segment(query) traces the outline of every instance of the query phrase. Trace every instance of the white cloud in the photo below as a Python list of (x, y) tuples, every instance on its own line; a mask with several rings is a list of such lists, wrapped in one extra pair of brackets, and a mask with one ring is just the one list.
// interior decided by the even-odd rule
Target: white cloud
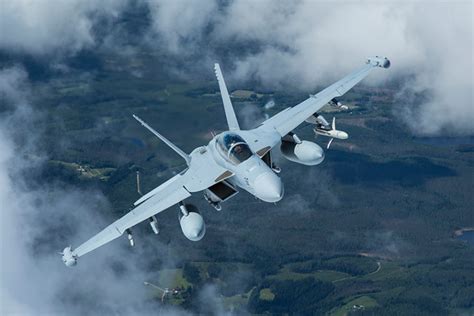
[[(364, 84), (379, 84), (391, 80), (404, 83), (395, 101), (401, 106), (394, 109), (416, 134), (436, 135), (443, 134), (474, 134), (473, 73), (473, 1), (430, 2), (418, 1), (397, 2), (349, 1), (326, 2), (306, 0), (298, 1), (244, 0), (228, 2), (210, 1), (191, 1), (143, 0), (151, 12), (150, 32), (143, 40), (157, 49), (166, 51), (184, 60), (190, 56), (201, 56), (193, 62), (211, 67), (212, 61), (224, 58), (220, 54), (232, 57), (232, 64), (223, 66), (229, 82), (255, 80), (262, 87), (283, 89), (290, 88), (313, 92), (315, 87), (330, 83), (357, 67), (368, 55), (387, 55), (393, 62), (389, 71), (377, 71), (365, 80)], [(75, 0), (67, 1), (37, 1), (2, 1), (0, 13), (0, 49), (37, 55), (50, 54), (73, 54), (84, 48), (94, 47), (97, 42), (96, 30), (101, 19), (114, 20), (127, 8), (128, 0), (86, 1)], [(100, 31), (105, 35), (107, 45), (118, 36), (109, 25)]]
[(80, 0), (63, 1), (59, 0), (41, 0), (37, 1), (23, 0), (2, 1), (0, 5), (0, 49), (37, 54), (74, 53), (85, 47), (89, 47), (95, 43), (95, 36), (92, 30), (96, 17), (115, 18), (125, 6), (129, 0), (108, 0), (104, 1)]
[[(316, 86), (336, 80), (362, 63), (366, 57), (377, 54), (388, 56), (393, 62), (389, 71), (377, 71), (366, 80), (364, 84), (379, 84), (389, 80), (407, 81), (397, 102), (415, 101), (411, 97), (415, 91), (422, 91), (431, 98), (419, 104), (407, 103), (394, 111), (404, 110), (406, 121), (417, 134), (439, 134), (443, 132), (466, 134), (474, 133), (474, 109), (472, 93), (473, 34), (472, 15), (473, 5), (471, 1), (435, 2), (428, 3), (421, 1), (404, 2), (342, 1), (334, 3), (307, 0), (298, 2), (261, 0), (257, 1), (242, 0), (230, 2), (216, 10), (214, 1), (207, 2), (202, 10), (202, 2), (187, 2), (185, 11), (175, 5), (159, 6), (151, 12), (155, 22), (154, 32), (167, 35), (162, 47), (180, 55), (201, 50), (207, 59), (215, 54), (210, 48), (238, 42), (257, 44), (259, 48), (242, 52), (234, 52), (234, 65), (223, 65), (230, 79), (246, 80), (255, 79), (263, 86), (271, 88), (294, 88), (310, 91)], [(181, 19), (179, 12), (183, 10), (185, 18)], [(174, 7), (173, 11), (166, 7)]]
[(226, 310), (222, 301), (222, 295), (220, 295), (216, 286), (212, 284), (205, 284), (199, 293), (199, 297), (198, 298), (202, 307), (201, 313), (203, 314), (225, 316), (231, 316), (235, 313)]
[(211, 23), (213, 17), (217, 12), (217, 0), (199, 1), (190, 1), (184, 0), (166, 1), (168, 0), (158, 1), (150, 0), (147, 1), (151, 13), (153, 17), (152, 24), (152, 29), (159, 37), (157, 45), (163, 49), (176, 53), (190, 53), (185, 50), (195, 47), (195, 44), (201, 40), (206, 27)]
[[(104, 227), (109, 220), (103, 218), (104, 211), (110, 208), (104, 196), (99, 192), (92, 190), (84, 191), (49, 182), (37, 185), (34, 175), (42, 168), (47, 157), (36, 144), (41, 130), (28, 128), (41, 117), (30, 103), (29, 83), (25, 71), (18, 67), (0, 70), (0, 92), (2, 105), (6, 105), (10, 110), (2, 115), (0, 123), (0, 258), (0, 314), (5, 315), (19, 314), (24, 315), (84, 315), (93, 310), (98, 314), (152, 314), (157, 305), (146, 299), (150, 293), (143, 283), (149, 276), (137, 258), (143, 251), (139, 246), (132, 252), (124, 248), (126, 241), (105, 246), (91, 256), (83, 258), (78, 266), (72, 269), (65, 267), (58, 252), (70, 243), (76, 245), (90, 237)], [(159, 251), (159, 245), (153, 251)], [(169, 315), (175, 310), (169, 309)]]
[[(146, 264), (157, 258), (166, 261), (165, 266), (176, 266), (175, 259), (179, 261), (179, 254), (172, 251), (151, 233), (147, 237), (141, 236), (139, 243), (131, 250), (125, 237), (108, 244), (90, 254), (80, 258), (77, 266), (69, 268), (64, 265), (58, 252), (68, 245), (76, 246), (93, 236), (112, 221), (103, 214), (111, 213), (111, 208), (105, 196), (100, 191), (78, 189), (60, 182), (56, 183), (52, 181), (37, 183), (37, 174), (44, 169), (48, 157), (37, 144), (42, 130), (27, 128), (31, 126), (45, 126), (37, 123), (44, 117), (34, 107), (34, 95), (26, 72), (20, 66), (0, 70), (0, 100), (2, 107), (7, 107), (0, 120), (0, 258), (0, 315), (73, 315), (95, 314), (116, 315), (192, 315), (174, 304), (162, 306), (152, 298), (152, 291), (142, 282), (157, 280), (156, 271), (150, 270)], [(214, 286), (205, 286), (202, 291), (196, 293), (196, 308), (205, 310), (216, 315), (227, 315)], [(174, 280), (174, 275), (169, 275), (169, 281)]]

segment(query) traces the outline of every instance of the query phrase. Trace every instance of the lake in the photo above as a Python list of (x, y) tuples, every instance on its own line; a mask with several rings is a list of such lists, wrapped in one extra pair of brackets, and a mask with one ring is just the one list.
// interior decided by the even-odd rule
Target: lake
[(474, 145), (474, 136), (470, 135), (472, 136), (449, 137), (418, 137), (414, 139), (415, 141), (426, 144), (440, 146), (473, 145)]
[(467, 243), (474, 247), (474, 231), (467, 231), (462, 234), (463, 235), (457, 236), (457, 239), (467, 241)]

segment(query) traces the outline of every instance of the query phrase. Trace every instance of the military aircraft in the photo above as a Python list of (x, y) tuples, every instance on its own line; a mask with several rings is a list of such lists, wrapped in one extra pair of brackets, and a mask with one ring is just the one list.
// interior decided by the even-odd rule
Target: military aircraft
[(74, 266), (77, 262), (78, 258), (115, 239), (126, 233), (131, 245), (135, 245), (131, 228), (141, 222), (148, 221), (154, 233), (158, 234), (157, 214), (175, 205), (179, 205), (179, 222), (184, 236), (191, 241), (198, 241), (202, 239), (206, 231), (204, 219), (196, 207), (183, 201), (194, 193), (203, 192), (206, 200), (217, 210), (221, 210), (221, 203), (229, 199), (239, 192), (239, 187), (263, 201), (273, 203), (281, 200), (284, 193), (284, 187), (278, 174), (281, 170), (272, 162), (271, 150), (278, 145), (283, 156), (290, 161), (309, 166), (318, 165), (325, 159), (324, 150), (314, 142), (302, 140), (292, 131), (305, 121), (316, 125), (315, 133), (333, 138), (344, 139), (348, 137), (347, 133), (335, 130), (335, 120), (331, 126), (318, 112), (326, 104), (341, 104), (335, 98), (342, 96), (371, 72), (375, 68), (390, 68), (390, 61), (385, 57), (374, 56), (367, 59), (365, 65), (315, 95), (310, 95), (308, 99), (295, 106), (284, 109), (252, 130), (241, 130), (233, 108), (232, 104), (219, 64), (215, 64), (215, 71), (223, 103), (228, 126), (228, 131), (215, 135), (207, 145), (198, 147), (189, 154), (186, 153), (135, 115), (132, 116), (185, 160), (187, 168), (137, 200), (131, 211), (76, 248), (66, 247), (62, 253), (62, 259), (66, 266)]

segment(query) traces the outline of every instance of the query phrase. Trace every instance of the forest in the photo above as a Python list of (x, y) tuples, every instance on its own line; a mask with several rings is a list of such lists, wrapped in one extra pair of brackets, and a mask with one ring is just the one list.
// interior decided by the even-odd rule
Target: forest
[[(196, 298), (201, 290), (210, 284), (215, 286), (226, 309), (238, 314), (425, 315), (469, 314), (474, 312), (474, 252), (472, 246), (452, 235), (456, 229), (474, 226), (473, 197), (474, 143), (472, 137), (460, 144), (436, 144), (413, 136), (395, 114), (397, 84), (384, 88), (356, 87), (342, 99), (351, 107), (349, 111), (335, 112), (330, 109), (322, 112), (327, 118), (336, 117), (340, 128), (348, 132), (351, 138), (346, 141), (335, 141), (322, 164), (312, 168), (285, 161), (276, 148), (272, 153), (282, 170), (281, 176), (285, 184), (285, 198), (276, 205), (257, 201), (244, 191), (224, 204), (222, 212), (216, 212), (198, 194), (189, 200), (201, 210), (207, 224), (207, 235), (200, 243), (192, 243), (182, 236), (176, 216), (177, 207), (159, 215), (160, 228), (159, 243), (154, 243), (148, 226), (144, 224), (135, 228), (137, 239), (147, 241), (143, 246), (149, 255), (144, 265), (155, 281), (167, 287), (179, 287), (182, 291), (164, 303), (191, 311), (205, 313)], [(131, 59), (99, 51), (82, 53), (72, 59), (70, 72), (54, 76), (34, 60), (23, 60), (31, 76), (34, 101), (40, 114), (33, 124), (39, 128), (38, 147), (48, 156), (38, 169), (28, 170), (29, 186), (40, 187), (54, 183), (65, 188), (96, 191), (104, 195), (110, 204), (100, 215), (110, 222), (125, 214), (139, 196), (136, 189), (136, 172), (140, 170), (142, 189), (145, 193), (185, 168), (184, 162), (132, 119), (131, 113), (139, 115), (186, 151), (207, 143), (214, 134), (226, 129), (224, 114), (213, 71), (188, 78), (177, 77), (171, 70), (176, 60), (164, 65), (155, 62), (160, 57), (147, 50)], [(249, 89), (252, 93), (233, 97), (234, 106), (244, 128), (251, 128), (270, 116), (307, 98), (307, 93), (289, 90), (263, 91), (246, 86), (233, 86), (231, 91)], [(53, 251), (63, 246), (57, 239), (44, 237), (35, 241), (33, 249)], [(328, 140), (314, 135), (310, 127), (303, 125), (295, 131), (301, 138), (315, 141), (324, 147)], [(68, 226), (47, 232), (66, 237), (74, 228)], [(161, 305), (161, 294), (157, 290), (151, 301)], [(2, 102), (0, 111), (6, 115), (12, 108)], [(8, 56), (3, 59), (3, 67), (16, 61)], [(138, 260), (139, 252), (130, 249), (130, 257)], [(265, 103), (273, 101), (275, 106), (267, 110)]]

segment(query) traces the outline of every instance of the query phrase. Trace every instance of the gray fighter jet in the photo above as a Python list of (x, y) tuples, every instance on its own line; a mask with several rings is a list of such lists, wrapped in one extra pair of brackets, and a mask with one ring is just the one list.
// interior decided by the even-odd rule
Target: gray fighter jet
[(66, 266), (74, 266), (77, 262), (78, 258), (115, 239), (126, 233), (131, 245), (135, 243), (130, 228), (141, 222), (148, 220), (154, 233), (158, 234), (157, 214), (175, 205), (179, 205), (180, 226), (185, 237), (192, 241), (202, 240), (206, 230), (204, 219), (195, 206), (183, 202), (194, 193), (203, 192), (206, 200), (217, 210), (221, 210), (221, 203), (238, 193), (238, 188), (243, 189), (262, 201), (275, 203), (283, 199), (284, 187), (278, 174), (280, 170), (271, 160), (271, 150), (278, 145), (283, 156), (291, 161), (310, 166), (320, 164), (324, 159), (324, 150), (313, 142), (302, 140), (292, 131), (305, 121), (315, 125), (315, 133), (333, 138), (347, 139), (347, 133), (335, 130), (335, 121), (331, 125), (317, 112), (327, 104), (338, 104), (336, 98), (344, 94), (369, 74), (371, 70), (378, 67), (389, 68), (390, 62), (387, 58), (376, 56), (367, 59), (365, 65), (317, 94), (313, 95), (296, 106), (284, 109), (252, 130), (241, 130), (232, 106), (231, 100), (219, 65), (215, 63), (215, 73), (217, 77), (229, 130), (216, 135), (207, 145), (196, 148), (188, 155), (134, 114), (134, 118), (171, 148), (184, 159), (188, 167), (178, 174), (143, 196), (134, 203), (134, 208), (128, 213), (76, 248), (66, 247), (62, 253), (62, 259)]

